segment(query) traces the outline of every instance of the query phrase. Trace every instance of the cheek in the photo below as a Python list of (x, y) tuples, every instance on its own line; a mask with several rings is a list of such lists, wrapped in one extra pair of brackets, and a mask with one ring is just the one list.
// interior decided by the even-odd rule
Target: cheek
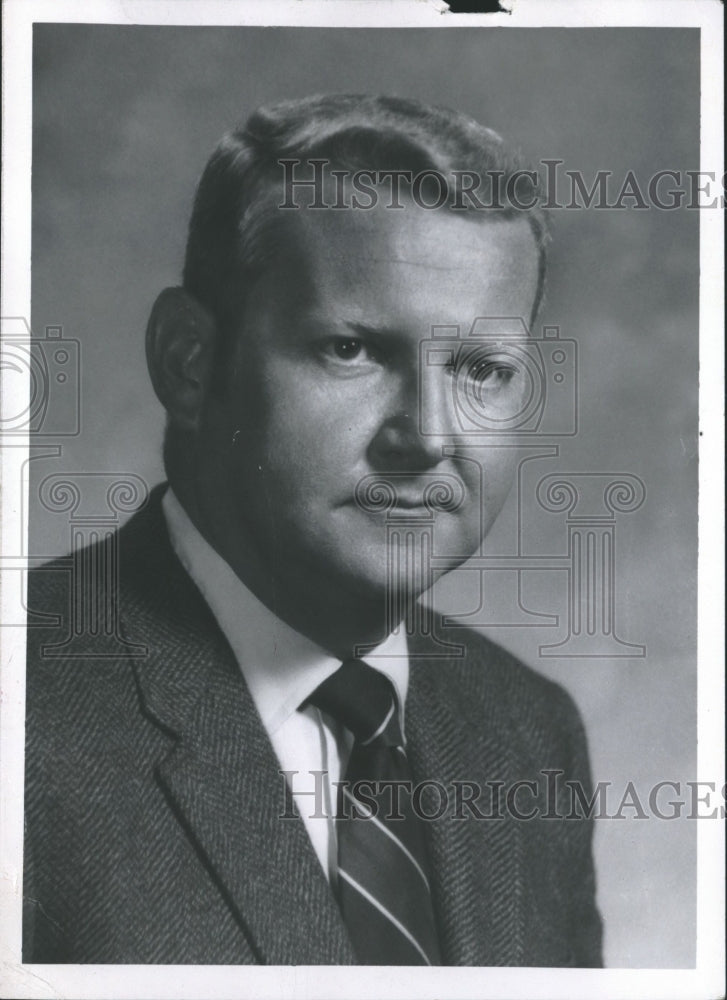
[(375, 432), (376, 420), (371, 404), (357, 387), (335, 385), (327, 386), (301, 378), (283, 378), (279, 376), (265, 380), (264, 398), (259, 399), (259, 410), (264, 416), (259, 422), (260, 459), (270, 473), (307, 490), (324, 489), (326, 482), (333, 478), (343, 482), (359, 468), (365, 457), (369, 441)]
[(509, 493), (513, 483), (518, 465), (520, 454), (519, 450), (515, 448), (493, 448), (490, 454), (484, 458), (484, 489), (483, 504), (486, 528), (489, 528), (502, 507)]

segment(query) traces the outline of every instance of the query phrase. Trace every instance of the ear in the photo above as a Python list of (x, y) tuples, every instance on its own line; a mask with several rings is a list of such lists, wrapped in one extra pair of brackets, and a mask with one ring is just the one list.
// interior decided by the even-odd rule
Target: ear
[(197, 430), (204, 402), (212, 376), (217, 330), (215, 322), (209, 311), (181, 287), (170, 287), (161, 292), (152, 309), (146, 332), (146, 354), (148, 367), (155, 392), (167, 412), (172, 423), (182, 429)]

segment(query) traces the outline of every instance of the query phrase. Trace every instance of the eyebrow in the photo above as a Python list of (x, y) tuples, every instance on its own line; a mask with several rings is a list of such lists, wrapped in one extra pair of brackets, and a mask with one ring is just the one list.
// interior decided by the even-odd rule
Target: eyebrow
[(345, 320), (342, 324), (358, 336), (364, 337), (381, 338), (389, 338), (400, 337), (403, 335), (401, 330), (392, 327), (371, 325), (353, 321)]
[[(511, 331), (509, 328), (499, 331), (479, 335), (472, 338), (468, 336), (470, 327), (459, 328), (458, 324), (453, 323), (447, 325), (453, 329), (458, 328), (459, 332), (451, 335), (452, 339), (458, 340), (467, 345), (482, 340), (489, 342), (493, 340), (516, 341), (529, 341), (531, 338), (527, 330), (522, 330), (519, 326)], [(379, 326), (345, 320), (341, 323), (357, 336), (385, 339), (392, 341), (409, 339), (405, 333), (398, 327)], [(427, 340), (431, 337), (433, 329), (438, 324), (430, 324), (429, 330), (426, 336)], [(505, 319), (516, 319), (516, 317), (501, 317)]]

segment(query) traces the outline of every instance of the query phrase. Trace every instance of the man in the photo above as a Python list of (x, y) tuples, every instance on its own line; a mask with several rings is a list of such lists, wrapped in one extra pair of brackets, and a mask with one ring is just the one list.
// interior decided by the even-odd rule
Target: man
[[(518, 414), (526, 388), (516, 357), (542, 293), (545, 235), (539, 208), (481, 207), (497, 176), (509, 181), (516, 171), (497, 136), (461, 115), (397, 99), (333, 96), (285, 103), (258, 111), (242, 130), (222, 139), (200, 182), (190, 227), (183, 286), (162, 292), (150, 316), (146, 349), (153, 385), (169, 416), (164, 457), (169, 481), (119, 534), (120, 579), (114, 593), (123, 637), (147, 650), (142, 657), (109, 652), (97, 634), (78, 641), (78, 657), (54, 658), (47, 629), (29, 636), (26, 776), (25, 961), (54, 962), (340, 964), (599, 965), (600, 939), (588, 821), (543, 801), (544, 773), (589, 785), (587, 754), (578, 712), (564, 692), (476, 634), (415, 628), (413, 601), (431, 581), (426, 540), (459, 562), (476, 550), (507, 496), (516, 462), (515, 448), (480, 448), (475, 462), (454, 391), (462, 382), (494, 422)], [(422, 363), (422, 347), (437, 324), (468, 329), (477, 317), (495, 318), (497, 338), (463, 364), (456, 346), (443, 364)], [(89, 595), (52, 564), (31, 579), (28, 607), (65, 617)], [(476, 197), (441, 188), (441, 177), (483, 181)], [(82, 558), (103, 559), (100, 547)]]

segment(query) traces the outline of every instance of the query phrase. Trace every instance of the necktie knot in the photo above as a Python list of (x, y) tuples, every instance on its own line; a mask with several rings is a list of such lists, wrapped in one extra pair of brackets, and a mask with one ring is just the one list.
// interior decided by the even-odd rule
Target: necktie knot
[(359, 659), (350, 659), (343, 662), (337, 671), (328, 678), (313, 692), (308, 701), (344, 725), (353, 733), (357, 745), (374, 748), (380, 746), (403, 746), (403, 740), (399, 718), (397, 695), (391, 681), (379, 671)]

